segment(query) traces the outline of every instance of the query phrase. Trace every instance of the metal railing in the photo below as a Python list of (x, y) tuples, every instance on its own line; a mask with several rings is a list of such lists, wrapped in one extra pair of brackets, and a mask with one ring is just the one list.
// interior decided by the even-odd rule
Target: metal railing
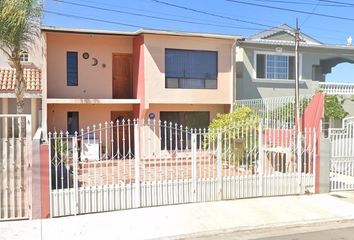
[(344, 118), (343, 121), (342, 128), (329, 128), (329, 137), (331, 145), (330, 154), (331, 163), (330, 174), (330, 186), (332, 191), (345, 190), (354, 190), (354, 117)]
[[(233, 110), (243, 106), (249, 107), (255, 115), (256, 114), (259, 118), (264, 119), (266, 126), (271, 127), (270, 123), (274, 123), (276, 122), (280, 123), (287, 124), (290, 128), (294, 126), (295, 112), (295, 96), (284, 96), (286, 97), (263, 98), (259, 99), (239, 100), (235, 101), (233, 106)], [(313, 95), (300, 95), (300, 115), (303, 114), (306, 107), (311, 100)]]
[(294, 143), (295, 131), (283, 125), (272, 129), (266, 127), (258, 120), (236, 122), (222, 129), (192, 129), (176, 124), (158, 121), (126, 121), (122, 120), (85, 128), (71, 136), (67, 133), (59, 132), (49, 134), (49, 155), (51, 187), (51, 216), (61, 216), (142, 207), (240, 198), (294, 194), (312, 191), (314, 185), (316, 133), (315, 129), (306, 129), (299, 144)]
[(322, 82), (320, 83), (319, 84), (320, 88), (327, 94), (332, 95), (354, 95), (354, 84), (352, 83), (336, 83)]

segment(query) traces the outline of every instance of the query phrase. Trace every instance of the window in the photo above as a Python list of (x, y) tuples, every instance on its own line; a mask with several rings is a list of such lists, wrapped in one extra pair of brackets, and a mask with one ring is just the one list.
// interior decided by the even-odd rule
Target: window
[(78, 86), (78, 53), (76, 52), (67, 52), (67, 86)]
[(283, 80), (287, 79), (294, 80), (295, 78), (295, 57), (293, 56), (282, 55), (268, 54), (256, 54), (256, 79), (272, 79)]
[(188, 50), (166, 49), (165, 52), (165, 73), (166, 77), (165, 82), (165, 88), (201, 89), (217, 89), (217, 52), (213, 51), (198, 51)]
[[(184, 150), (187, 146), (186, 145), (187, 141), (189, 150), (191, 146), (190, 144), (191, 136), (189, 132), (188, 134), (184, 131), (181, 132), (179, 127), (182, 125), (184, 130), (185, 130), (185, 127), (191, 128), (202, 129), (207, 129), (209, 125), (210, 119), (210, 112), (160, 112), (160, 120), (162, 121), (161, 132), (161, 149), (165, 149), (170, 150), (176, 149), (176, 147), (179, 149), (183, 148)], [(197, 138), (197, 145), (199, 149), (201, 138)], [(167, 127), (166, 130), (164, 124), (166, 120)], [(175, 124), (178, 124), (178, 129), (175, 129)], [(172, 130), (169, 128), (171, 122), (172, 124)], [(182, 142), (180, 141), (182, 136)], [(177, 145), (175, 144), (177, 139)]]
[(20, 61), (23, 62), (28, 62), (29, 60), (29, 55), (27, 51), (22, 51), (20, 55)]
[(67, 130), (69, 133), (70, 134), (74, 134), (75, 132), (79, 132), (79, 113), (77, 112), (67, 112)]

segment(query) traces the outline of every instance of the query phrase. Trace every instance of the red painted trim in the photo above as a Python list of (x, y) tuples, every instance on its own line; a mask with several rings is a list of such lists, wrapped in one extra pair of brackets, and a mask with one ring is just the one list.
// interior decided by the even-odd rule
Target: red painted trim
[(144, 37), (145, 36), (142, 35), (134, 37), (133, 42), (133, 94), (134, 98), (142, 100), (140, 104), (133, 107), (134, 117), (135, 118), (144, 118), (145, 110), (145, 86), (144, 69), (145, 71), (144, 62)]
[(43, 143), (40, 147), (40, 176), (41, 182), (40, 180), (41, 196), (41, 218), (49, 218), (50, 216), (50, 197), (49, 186), (50, 182), (49, 175), (49, 170), (48, 149), (48, 145)]
[[(302, 132), (306, 129), (316, 129), (316, 156), (314, 160), (315, 162), (316, 160), (315, 179), (315, 193), (319, 193), (319, 187), (320, 183), (319, 179), (320, 169), (320, 138), (321, 120), (323, 116), (324, 112), (324, 94), (320, 93), (316, 93), (318, 94), (315, 94), (311, 101), (306, 108), (303, 115), (300, 120), (302, 127), (301, 125)], [(312, 139), (308, 139), (309, 142), (312, 143)]]

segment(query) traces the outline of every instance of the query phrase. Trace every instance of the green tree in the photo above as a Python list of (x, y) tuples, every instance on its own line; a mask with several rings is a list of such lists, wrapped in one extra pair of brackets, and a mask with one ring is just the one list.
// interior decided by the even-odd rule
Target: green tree
[(36, 40), (40, 34), (40, 27), (42, 15), (42, 5), (40, 0), (0, 0), (0, 49), (5, 53), (8, 58), (10, 63), (16, 70), (15, 92), (17, 100), (17, 113), (23, 113), (24, 109), (24, 96), (26, 88), (26, 83), (23, 74), (23, 67), (20, 60), (21, 52), (30, 50)]
[(249, 107), (241, 106), (234, 110), (233, 112), (224, 114), (217, 114), (216, 118), (212, 120), (209, 126), (209, 134), (207, 134), (204, 140), (204, 146), (215, 145), (217, 141), (217, 133), (221, 134), (222, 153), (223, 162), (227, 164), (237, 164), (235, 163), (250, 165), (254, 155), (257, 151), (258, 143), (257, 138), (258, 134), (259, 120), (257, 115), (253, 113)]
[(344, 109), (342, 105), (342, 102), (340, 102), (337, 96), (333, 95), (327, 95), (325, 96), (324, 113), (325, 116), (324, 116), (326, 120), (333, 119), (341, 119), (345, 118), (348, 114)]

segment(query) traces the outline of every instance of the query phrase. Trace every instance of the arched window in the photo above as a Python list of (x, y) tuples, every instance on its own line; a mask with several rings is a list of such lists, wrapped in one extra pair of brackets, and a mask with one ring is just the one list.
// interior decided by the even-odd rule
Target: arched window
[(20, 57), (20, 61), (23, 62), (28, 62), (29, 60), (29, 55), (27, 51), (22, 51)]

